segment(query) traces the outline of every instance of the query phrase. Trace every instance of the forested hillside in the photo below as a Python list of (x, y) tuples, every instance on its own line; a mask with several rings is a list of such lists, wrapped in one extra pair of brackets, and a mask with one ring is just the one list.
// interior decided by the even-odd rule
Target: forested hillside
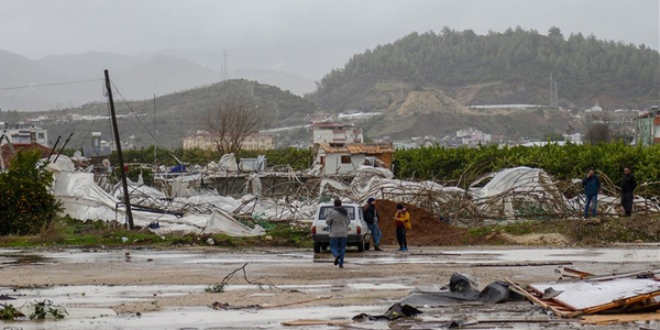
[(352, 57), (343, 69), (335, 69), (320, 81), (316, 92), (309, 96), (323, 108), (334, 112), (354, 108), (377, 110), (388, 108), (389, 104), (407, 90), (417, 90), (429, 87), (440, 89), (464, 104), (498, 104), (519, 103), (550, 104), (550, 76), (556, 81), (559, 105), (569, 107), (592, 106), (596, 101), (606, 108), (631, 107), (643, 107), (658, 100), (660, 58), (658, 52), (643, 45), (638, 46), (601, 40), (592, 35), (584, 37), (581, 33), (564, 37), (558, 28), (552, 27), (545, 36), (533, 30), (509, 29), (503, 33), (492, 32), (487, 35), (478, 35), (470, 30), (460, 32), (445, 28), (438, 34), (431, 32), (421, 34), (413, 33), (391, 44), (383, 45)]
[[(262, 129), (307, 123), (307, 115), (317, 111), (315, 104), (276, 87), (242, 79), (236, 79), (167, 95), (152, 100), (136, 101), (124, 100), (119, 89), (115, 89), (114, 99), (122, 141), (132, 141), (139, 145), (144, 146), (153, 144), (153, 133), (164, 148), (176, 147), (181, 145), (183, 137), (194, 133), (198, 130), (209, 130), (208, 115), (224, 102), (230, 102), (259, 107), (263, 116)], [(90, 142), (89, 134), (93, 131), (102, 132), (104, 139), (110, 140), (112, 136), (108, 119), (108, 107), (106, 102), (85, 104), (81, 107), (59, 111), (35, 112), (0, 112), (0, 121), (6, 120), (11, 122), (44, 116), (51, 119), (37, 124), (48, 130), (50, 139), (54, 140), (58, 135), (66, 136), (71, 132), (76, 132), (70, 143), (71, 148)]]

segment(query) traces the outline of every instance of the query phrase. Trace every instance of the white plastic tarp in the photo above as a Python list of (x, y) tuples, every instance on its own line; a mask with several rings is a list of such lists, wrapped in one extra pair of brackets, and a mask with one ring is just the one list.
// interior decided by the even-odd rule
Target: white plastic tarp
[[(63, 207), (62, 214), (68, 214), (74, 218), (82, 220), (95, 220), (110, 221), (117, 220), (123, 224), (125, 217), (125, 207), (116, 208), (120, 201), (95, 184), (93, 174), (89, 173), (79, 173), (61, 172), (56, 175), (53, 187), (54, 197), (61, 202)], [(159, 223), (160, 228), (154, 231), (161, 232), (166, 232), (178, 230), (189, 232), (224, 233), (234, 236), (263, 235), (263, 229), (259, 227), (252, 229), (237, 222), (228, 212), (218, 209), (202, 213), (198, 212), (187, 212), (183, 217), (179, 218), (172, 214), (167, 214), (144, 211), (133, 211), (133, 219), (135, 225), (144, 227), (155, 221)], [(222, 224), (223, 220), (229, 224)]]

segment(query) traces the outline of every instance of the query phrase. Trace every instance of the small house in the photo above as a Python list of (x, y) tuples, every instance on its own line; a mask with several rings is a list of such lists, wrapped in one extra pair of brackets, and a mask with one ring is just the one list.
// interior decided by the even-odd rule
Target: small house
[(364, 165), (391, 169), (394, 150), (394, 146), (390, 143), (352, 143), (341, 146), (332, 146), (328, 143), (315, 144), (315, 165), (320, 165), (321, 175), (349, 175), (354, 174), (359, 167)]

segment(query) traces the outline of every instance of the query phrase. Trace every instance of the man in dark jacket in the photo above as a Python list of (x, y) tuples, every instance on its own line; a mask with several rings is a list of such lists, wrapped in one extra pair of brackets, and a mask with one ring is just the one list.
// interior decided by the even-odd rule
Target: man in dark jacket
[(330, 238), (330, 249), (332, 254), (335, 258), (334, 261), (334, 265), (339, 265), (340, 268), (343, 268), (345, 252), (346, 251), (347, 239), (349, 229), (350, 221), (348, 217), (348, 211), (342, 207), (341, 200), (337, 199), (334, 202), (334, 208), (329, 213), (326, 219), (326, 223), (330, 228), (329, 236)]
[(582, 181), (586, 198), (585, 204), (584, 217), (587, 218), (589, 217), (589, 209), (591, 204), (593, 203), (593, 210), (592, 215), (595, 216), (597, 209), (597, 195), (600, 189), (600, 182), (598, 176), (595, 174), (593, 169), (589, 169), (589, 170), (586, 176)]
[(637, 186), (636, 181), (634, 176), (631, 172), (629, 167), (624, 167), (624, 174), (621, 183), (621, 203), (624, 210), (626, 216), (631, 216), (632, 209), (633, 205), (633, 194), (634, 190)]
[(364, 212), (364, 217), (373, 238), (374, 244), (374, 249), (377, 251), (382, 251), (379, 246), (379, 243), (382, 236), (382, 232), (380, 230), (378, 226), (378, 221), (379, 217), (377, 212), (375, 208), (375, 198), (369, 198), (365, 207)]

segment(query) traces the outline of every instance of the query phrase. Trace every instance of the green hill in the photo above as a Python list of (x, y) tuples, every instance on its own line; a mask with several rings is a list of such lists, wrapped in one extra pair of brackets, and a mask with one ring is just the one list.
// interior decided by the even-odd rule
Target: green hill
[[(120, 133), (123, 142), (133, 141), (137, 145), (149, 145), (154, 143), (152, 135), (155, 127), (155, 136), (163, 147), (171, 148), (180, 146), (184, 137), (200, 130), (209, 130), (207, 119), (209, 113), (218, 107), (223, 102), (229, 100), (260, 108), (263, 112), (263, 129), (308, 123), (307, 115), (318, 111), (315, 104), (291, 93), (272, 86), (242, 79), (227, 81), (159, 97), (154, 100), (128, 101), (121, 96), (121, 90), (113, 92)], [(58, 135), (66, 136), (71, 132), (76, 132), (68, 147), (77, 147), (82, 144), (90, 143), (89, 133), (95, 131), (102, 132), (104, 140), (112, 140), (110, 121), (106, 119), (109, 114), (107, 102), (90, 103), (77, 108), (55, 111), (18, 113), (22, 120), (46, 116), (50, 119), (36, 124), (48, 130), (50, 140), (54, 142)], [(0, 120), (14, 112), (0, 112)]]
[(412, 90), (421, 90), (429, 87), (441, 90), (464, 105), (479, 104), (550, 104), (550, 76), (556, 81), (560, 106), (572, 108), (587, 108), (597, 102), (606, 109), (642, 107), (657, 102), (658, 96), (660, 56), (658, 52), (647, 47), (599, 40), (593, 35), (585, 37), (581, 34), (572, 34), (564, 39), (559, 29), (552, 27), (546, 37), (533, 30), (509, 29), (503, 33), (492, 32), (487, 35), (478, 35), (470, 30), (460, 32), (445, 28), (438, 34), (431, 32), (421, 34), (413, 33), (392, 43), (353, 56), (343, 68), (334, 70), (321, 79), (316, 92), (308, 96), (329, 112), (348, 109), (383, 110)]

